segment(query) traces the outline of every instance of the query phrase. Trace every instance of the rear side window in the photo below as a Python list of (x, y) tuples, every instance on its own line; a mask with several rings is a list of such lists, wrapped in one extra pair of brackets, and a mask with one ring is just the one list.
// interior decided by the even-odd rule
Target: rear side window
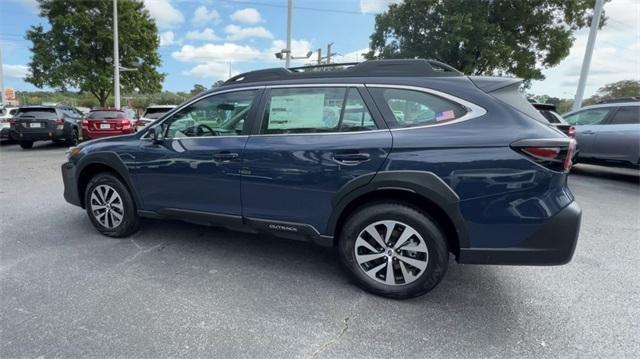
[(379, 101), (381, 100), (387, 105), (393, 116), (388, 125), (392, 128), (397, 128), (421, 126), (448, 122), (459, 118), (463, 116), (467, 113), (467, 109), (462, 105), (435, 95), (419, 91), (401, 89), (385, 88), (374, 88), (370, 90)]
[(143, 117), (151, 119), (158, 119), (171, 110), (171, 108), (147, 108), (143, 115), (141, 116)]
[(115, 119), (124, 118), (125, 116), (124, 112), (118, 111), (90, 111), (88, 115), (89, 118), (98, 119)]
[(615, 114), (610, 124), (640, 124), (640, 106), (626, 106), (624, 107), (620, 107), (618, 111)]
[(569, 123), (573, 125), (593, 125), (600, 124), (608, 115), (611, 111), (611, 108), (598, 108), (594, 109), (589, 109), (581, 111), (565, 117), (565, 120)]
[(261, 134), (310, 133), (322, 133), (356, 131), (376, 129), (376, 126), (357, 89), (337, 88), (277, 88), (271, 90), (265, 112)]
[(536, 109), (533, 106), (525, 97), (519, 89), (519, 83), (490, 92), (490, 94), (499, 100), (508, 105), (536, 120), (543, 123), (548, 123), (547, 119)]

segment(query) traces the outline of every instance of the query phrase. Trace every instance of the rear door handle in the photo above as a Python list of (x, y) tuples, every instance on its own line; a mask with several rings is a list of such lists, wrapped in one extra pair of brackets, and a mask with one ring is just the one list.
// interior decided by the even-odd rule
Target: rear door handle
[(582, 132), (580, 133), (582, 134), (588, 135), (595, 134), (595, 132), (590, 130), (587, 130)]
[(354, 153), (337, 153), (333, 155), (334, 160), (347, 164), (354, 164), (366, 161), (370, 159), (370, 153), (352, 152)]
[(239, 155), (238, 153), (234, 153), (225, 151), (213, 155), (213, 158), (217, 160), (231, 160), (235, 159), (239, 157)]

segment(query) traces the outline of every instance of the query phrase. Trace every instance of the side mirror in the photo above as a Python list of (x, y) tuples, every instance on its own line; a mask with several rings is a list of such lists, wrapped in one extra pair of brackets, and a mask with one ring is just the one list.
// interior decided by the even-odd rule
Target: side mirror
[(147, 134), (154, 144), (158, 144), (163, 142), (163, 137), (161, 128), (158, 128), (161, 126), (153, 126), (148, 129), (148, 130)]

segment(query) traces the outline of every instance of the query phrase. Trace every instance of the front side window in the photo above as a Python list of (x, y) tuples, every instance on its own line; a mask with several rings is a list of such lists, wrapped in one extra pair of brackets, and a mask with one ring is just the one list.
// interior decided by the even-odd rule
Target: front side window
[(467, 113), (467, 109), (463, 106), (454, 102), (435, 95), (419, 91), (401, 89), (385, 88), (373, 88), (373, 93), (387, 105), (393, 116), (389, 124), (393, 128), (412, 127), (442, 123), (454, 120), (463, 116)]
[(610, 124), (640, 124), (640, 106), (626, 106), (624, 107), (620, 107), (618, 111), (615, 114)]
[(166, 131), (166, 138), (179, 138), (190, 137), (239, 135), (241, 134), (250, 109), (257, 94), (257, 90), (248, 90), (244, 91), (232, 92), (209, 96), (194, 103), (180, 110), (172, 115), (168, 120), (163, 123), (163, 127)]
[(572, 125), (596, 125), (601, 123), (607, 116), (611, 110), (610, 108), (601, 108), (597, 109), (587, 109), (565, 117), (565, 120)]

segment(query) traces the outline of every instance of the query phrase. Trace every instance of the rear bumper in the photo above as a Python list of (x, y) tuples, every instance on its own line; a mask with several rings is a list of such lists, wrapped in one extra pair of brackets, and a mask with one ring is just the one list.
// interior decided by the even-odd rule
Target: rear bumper
[(462, 248), (458, 259), (459, 263), (468, 264), (522, 265), (560, 265), (568, 263), (573, 256), (579, 233), (582, 212), (578, 204), (574, 201), (549, 220), (519, 247), (499, 248)]
[(64, 130), (52, 130), (44, 129), (40, 131), (31, 131), (27, 132), (15, 131), (16, 130), (11, 131), (11, 138), (18, 141), (43, 141), (54, 140), (65, 139), (66, 137)]
[(78, 188), (76, 179), (75, 174), (75, 166), (71, 163), (67, 162), (62, 165), (61, 169), (64, 187), (64, 197), (67, 202), (77, 206), (83, 206), (79, 196)]

